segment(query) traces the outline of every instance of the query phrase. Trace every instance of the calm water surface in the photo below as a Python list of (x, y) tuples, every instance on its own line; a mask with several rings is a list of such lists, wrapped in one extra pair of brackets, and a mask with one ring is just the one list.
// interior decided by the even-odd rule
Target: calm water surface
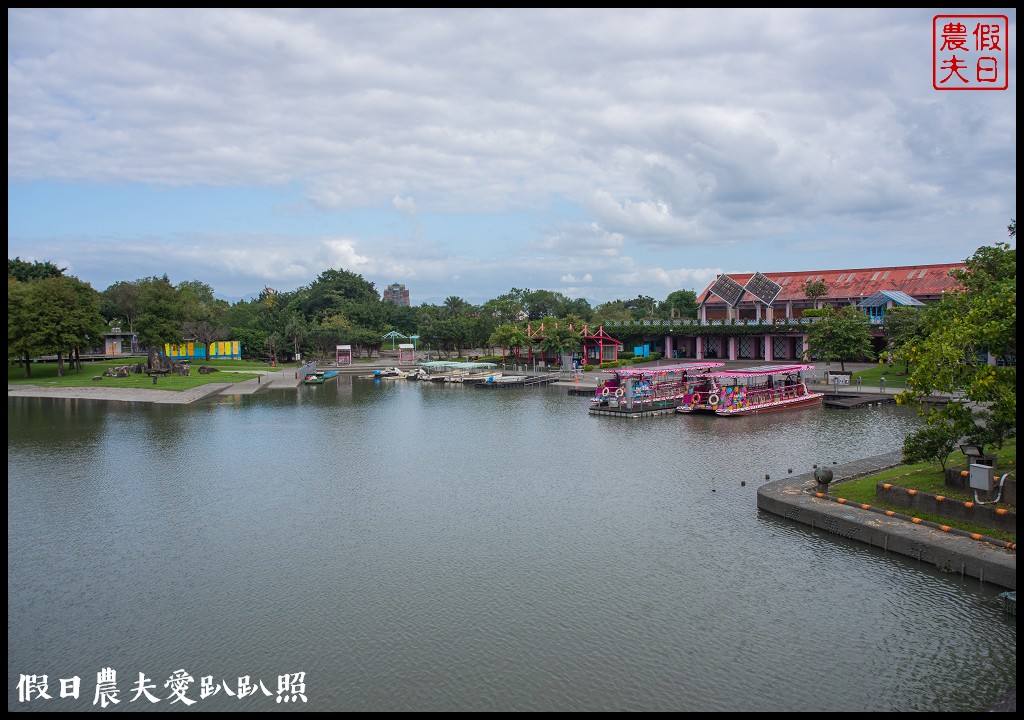
[[(164, 683), (180, 668), (195, 678), (187, 693), (195, 710), (416, 710), (969, 711), (987, 708), (1015, 685), (1016, 622), (994, 604), (1000, 590), (758, 512), (755, 488), (765, 480), (897, 449), (918, 418), (894, 406), (850, 411), (817, 409), (734, 419), (672, 416), (635, 420), (589, 416), (586, 398), (568, 396), (564, 388), (486, 391), (457, 386), (342, 377), (325, 385), (176, 406), (42, 399), (9, 399), (8, 502), (8, 710), (92, 710), (97, 671), (116, 668), (122, 710), (181, 710)], [(234, 690), (245, 675), (274, 695), (199, 697), (203, 676)], [(305, 674), (306, 704), (276, 704), (278, 675)], [(48, 675), (51, 699), (18, 702), (20, 674)], [(160, 703), (130, 702), (140, 671), (149, 678)], [(80, 699), (60, 699), (59, 678), (82, 677)]]

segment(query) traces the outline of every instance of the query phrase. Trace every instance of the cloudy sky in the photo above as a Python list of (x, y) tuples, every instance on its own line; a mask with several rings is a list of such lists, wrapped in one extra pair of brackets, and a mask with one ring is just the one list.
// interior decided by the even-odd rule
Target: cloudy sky
[(8, 255), (52, 261), (101, 291), (114, 282), (167, 274), (173, 283), (200, 279), (228, 300), (253, 296), (266, 286), (285, 291), (309, 284), (328, 267), (356, 272), (382, 289), (394, 281), (407, 285), (415, 306), (455, 295), (477, 304), (515, 288), (552, 290), (597, 303), (646, 295), (660, 300), (676, 289), (701, 290), (718, 273), (826, 269), (962, 261), (981, 246), (1007, 240), (1006, 226), (1016, 215), (1016, 10), (952, 9), (943, 14), (1006, 14), (1009, 19), (1007, 91), (938, 91), (933, 88), (932, 10), (684, 10), (371, 10), (96, 10), (8, 9)]

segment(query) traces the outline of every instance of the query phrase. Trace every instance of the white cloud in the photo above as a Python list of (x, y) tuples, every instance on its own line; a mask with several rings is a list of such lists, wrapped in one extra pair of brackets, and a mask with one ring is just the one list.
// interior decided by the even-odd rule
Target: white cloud
[[(156, 262), (179, 262), (184, 277), (265, 279), (279, 286), (308, 283), (331, 262), (384, 282), (415, 279), (419, 297), (494, 296), (513, 287), (555, 288), (588, 275), (601, 280), (578, 284), (606, 299), (645, 294), (647, 285), (702, 284), (708, 266), (773, 268), (830, 267), (876, 249), (890, 262), (950, 262), (1004, 237), (1003, 228), (1016, 213), (1015, 84), (1003, 92), (943, 93), (930, 85), (932, 10), (924, 9), (439, 9), (15, 9), (8, 10), (8, 133), (9, 253), (25, 255), (49, 246), (77, 268), (110, 267), (110, 242), (147, 237)], [(228, 217), (201, 203), (172, 207), (136, 221), (130, 207), (84, 225), (68, 206), (87, 207), (94, 191), (137, 187), (201, 188), (211, 204), (227, 194), (255, 191), (254, 210)], [(53, 213), (18, 202), (22, 193), (51, 185)], [(181, 237), (220, 237), (221, 247), (184, 251)], [(148, 266), (146, 249), (132, 247), (120, 273)], [(251, 240), (256, 236), (276, 238), (274, 248)]]
[(415, 202), (412, 198), (395, 196), (392, 200), (393, 207), (399, 212), (404, 215), (415, 216), (416, 212)]

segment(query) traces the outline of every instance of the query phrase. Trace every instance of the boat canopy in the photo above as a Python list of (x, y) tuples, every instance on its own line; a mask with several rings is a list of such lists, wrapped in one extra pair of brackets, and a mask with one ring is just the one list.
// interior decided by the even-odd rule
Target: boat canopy
[(640, 367), (623, 367), (602, 370), (603, 372), (617, 375), (621, 377), (659, 376), (664, 375), (685, 373), (703, 373), (711, 369), (724, 366), (724, 362), (710, 361), (706, 362), (695, 362), (667, 365)]
[(428, 369), (488, 369), (495, 368), (498, 364), (490, 362), (470, 362), (448, 361), (432, 361), (420, 363), (419, 366)]
[(719, 378), (747, 378), (785, 375), (803, 372), (816, 369), (813, 364), (788, 364), (786, 365), (768, 365), (707, 373), (704, 377)]

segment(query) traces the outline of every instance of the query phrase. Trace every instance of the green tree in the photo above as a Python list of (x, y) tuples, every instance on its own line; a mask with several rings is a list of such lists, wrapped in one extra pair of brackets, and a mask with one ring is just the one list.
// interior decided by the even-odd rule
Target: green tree
[(510, 291), (484, 303), (482, 311), (494, 318), (499, 325), (518, 322), (528, 318), (523, 297), (525, 292), (513, 287)]
[(382, 321), (385, 326), (389, 325), (394, 329), (405, 335), (409, 336), (417, 334), (419, 318), (418, 308), (414, 307), (397, 305), (389, 302), (379, 302), (379, 306), (382, 311)]
[(448, 319), (454, 319), (462, 316), (465, 310), (470, 304), (458, 296), (449, 296), (444, 300), (445, 316)]
[(353, 344), (358, 348), (366, 351), (367, 357), (372, 358), (375, 352), (379, 354), (381, 348), (383, 344), (382, 336), (379, 330), (372, 329), (364, 327), (352, 327), (349, 331), (349, 335)]
[(533, 321), (541, 320), (543, 317), (554, 315), (556, 311), (557, 299), (552, 291), (526, 289), (522, 291), (522, 297), (523, 307), (526, 313), (528, 320)]
[(574, 299), (566, 299), (562, 306), (560, 316), (564, 317), (575, 316), (584, 322), (589, 322), (593, 316), (593, 310), (589, 302), (584, 298), (578, 298)]
[(30, 263), (26, 261), (21, 260), (19, 256), (13, 259), (9, 259), (9, 276), (23, 282), (29, 282), (29, 281), (63, 276), (67, 268), (61, 268), (48, 261), (34, 261)]
[(450, 359), (455, 351), (461, 356), (461, 350), (466, 346), (466, 342), (469, 335), (469, 322), (463, 318), (451, 318), (445, 317), (445, 312), (442, 308), (439, 317), (434, 311), (424, 318), (420, 333), (422, 339), (432, 347), (445, 354), (445, 359)]
[(285, 323), (284, 335), (292, 342), (293, 348), (293, 353), (296, 357), (300, 354), (301, 344), (309, 329), (305, 318), (296, 312), (292, 312), (288, 316)]
[(626, 300), (613, 300), (599, 305), (595, 308), (592, 319), (595, 324), (601, 324), (609, 322), (628, 322), (634, 320), (633, 315)]
[(534, 291), (526, 290), (523, 296), (523, 301), (529, 320), (536, 320), (547, 317), (560, 317), (566, 314), (568, 305), (572, 303), (564, 294), (547, 290), (538, 290)]
[(142, 347), (162, 349), (165, 343), (177, 343), (181, 341), (182, 314), (178, 296), (167, 275), (160, 277), (152, 277), (139, 281), (140, 289), (138, 325), (139, 342)]
[(140, 281), (131, 282), (125, 281), (119, 281), (102, 292), (101, 297), (101, 312), (106, 322), (119, 322), (123, 320), (129, 331), (134, 333), (134, 325), (140, 312), (141, 290)]
[[(38, 324), (33, 334), (32, 344), (38, 352), (56, 354), (58, 375), (64, 376), (63, 356), (66, 351), (69, 361), (84, 346), (89, 346), (101, 340), (105, 325), (101, 315), (99, 294), (89, 285), (74, 277), (53, 276), (31, 282), (30, 302), (34, 305), (33, 313)], [(78, 369), (82, 369), (79, 360)]]
[(815, 308), (818, 308), (818, 301), (822, 298), (827, 296), (829, 292), (829, 288), (827, 284), (824, 280), (816, 280), (808, 279), (805, 283), (803, 289), (805, 297), (814, 301)]
[(372, 302), (380, 303), (380, 298), (374, 284), (364, 279), (361, 275), (346, 270), (330, 269), (320, 274), (317, 279), (307, 288), (296, 293), (294, 308), (311, 321), (339, 312), (345, 312), (347, 301), (359, 303)]
[(870, 319), (853, 306), (847, 306), (838, 311), (828, 306), (814, 314), (814, 321), (807, 330), (808, 352), (826, 362), (840, 362), (842, 370), (845, 370), (845, 361), (850, 361), (874, 358)]
[(39, 301), (38, 294), (33, 289), (31, 283), (20, 281), (9, 275), (8, 290), (8, 347), (9, 357), (18, 358), (23, 364), (26, 379), (31, 377), (31, 357), (37, 354), (40, 340), (37, 334), (40, 322)]
[[(885, 355), (885, 360), (892, 360), (906, 344), (923, 339), (924, 330), (923, 319), (923, 312), (916, 307), (906, 306), (897, 306), (887, 310), (885, 316), (883, 324), (883, 330), (887, 343)], [(910, 368), (904, 362), (904, 374), (908, 373)]]
[(579, 348), (581, 344), (582, 332), (569, 323), (565, 322), (560, 322), (554, 318), (549, 317), (544, 320), (544, 336), (540, 343), (541, 349), (546, 353), (552, 353), (558, 356), (570, 352)]
[(183, 281), (175, 287), (180, 315), (182, 322), (181, 331), (184, 338), (194, 340), (204, 345), (206, 359), (211, 358), (211, 344), (231, 338), (231, 331), (224, 321), (228, 304), (224, 301), (216, 298), (212, 287), (200, 281)]
[(913, 432), (904, 439), (902, 450), (904, 463), (913, 463), (923, 461), (939, 462), (944, 473), (950, 453), (956, 450), (961, 438), (974, 432), (975, 426), (969, 409), (959, 403), (950, 403), (940, 409), (929, 409), (925, 422), (925, 426)]
[(524, 329), (513, 323), (506, 323), (495, 328), (488, 340), (488, 345), (501, 347), (503, 362), (507, 352), (515, 356), (518, 362), (521, 349), (529, 345), (529, 338)]
[(230, 327), (232, 339), (239, 340), (244, 357), (259, 357), (263, 354), (258, 350), (266, 346), (268, 331), (264, 324), (264, 308), (257, 299), (238, 301), (226, 309), (222, 321), (226, 327)]
[(201, 319), (207, 308), (216, 303), (213, 288), (209, 285), (197, 280), (179, 282), (175, 287), (181, 306), (181, 311), (185, 320)]
[(182, 333), (184, 337), (190, 338), (199, 343), (203, 344), (205, 351), (205, 357), (209, 360), (211, 356), (211, 347), (213, 343), (231, 338), (231, 330), (224, 326), (219, 326), (209, 320), (182, 322)]
[(666, 298), (658, 307), (658, 316), (663, 319), (681, 318), (686, 319), (697, 319), (698, 305), (695, 292), (691, 290), (676, 290), (669, 294)]
[[(911, 367), (905, 392), (896, 398), (899, 402), (916, 405), (923, 415), (928, 411), (927, 398), (935, 392), (955, 397), (952, 402), (972, 405), (977, 423), (974, 433), (976, 441), (1001, 447), (1004, 439), (1016, 430), (1016, 251), (1005, 242), (980, 248), (965, 263), (964, 269), (951, 273), (958, 281), (957, 289), (945, 295), (939, 303), (928, 308), (923, 317), (924, 337), (901, 347), (896, 356)], [(1011, 236), (1015, 236), (1015, 221), (1010, 226)]]
[[(332, 315), (323, 318), (320, 322), (303, 329), (303, 333), (320, 354), (320, 358), (329, 358), (334, 355), (338, 344), (352, 344), (358, 348), (362, 345), (363, 337), (356, 334), (353, 325), (343, 315)], [(289, 322), (288, 327), (294, 334), (298, 330), (292, 323), (297, 322), (298, 316), (294, 316)], [(366, 336), (370, 335), (369, 331), (366, 331)], [(295, 338), (293, 333), (290, 337)]]
[(629, 309), (634, 320), (647, 319), (653, 319), (655, 315), (657, 304), (653, 297), (640, 295), (637, 298), (627, 301), (626, 305)]

